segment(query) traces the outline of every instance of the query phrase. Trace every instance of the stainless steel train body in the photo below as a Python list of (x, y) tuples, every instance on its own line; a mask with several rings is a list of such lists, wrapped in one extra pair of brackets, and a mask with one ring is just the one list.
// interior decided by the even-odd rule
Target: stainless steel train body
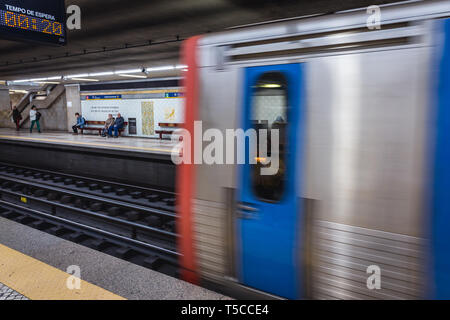
[(192, 185), (178, 188), (181, 193), (191, 188), (191, 209), (180, 208), (182, 218), (190, 209), (193, 227), (191, 243), (183, 248), (192, 251), (192, 268), (203, 280), (237, 289), (244, 288), (291, 299), (387, 299), (450, 298), (450, 272), (448, 240), (443, 239), (442, 227), (450, 227), (449, 217), (438, 208), (446, 208), (445, 195), (437, 196), (446, 183), (438, 180), (447, 173), (438, 163), (445, 160), (438, 150), (446, 147), (436, 137), (447, 133), (445, 124), (439, 125), (437, 117), (450, 103), (445, 92), (450, 90), (449, 81), (450, 1), (425, 1), (381, 7), (380, 28), (368, 26), (369, 13), (360, 10), (241, 28), (196, 38), (192, 60), (187, 64), (197, 85), (187, 88), (188, 101), (193, 89), (199, 97), (187, 105), (195, 120), (202, 121), (203, 130), (218, 129), (247, 129), (256, 124), (269, 129), (280, 121), (288, 125), (280, 139), (283, 164), (281, 177), (261, 181), (251, 166), (228, 164), (192, 164)]

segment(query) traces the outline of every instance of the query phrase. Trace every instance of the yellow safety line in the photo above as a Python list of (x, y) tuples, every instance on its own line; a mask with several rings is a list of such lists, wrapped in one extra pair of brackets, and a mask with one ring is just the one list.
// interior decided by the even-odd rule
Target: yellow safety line
[(149, 151), (154, 151), (167, 153), (171, 153), (173, 152), (166, 149), (152, 148), (132, 146), (126, 146), (107, 144), (94, 143), (77, 141), (71, 141), (54, 139), (42, 138), (38, 138), (26, 137), (16, 136), (0, 135), (0, 138), (7, 139), (26, 140), (42, 142), (52, 142), (61, 143), (67, 145), (75, 144), (80, 145), (85, 145), (97, 147), (104, 147), (122, 149), (129, 149)]
[(83, 280), (80, 283), (80, 289), (69, 290), (68, 283), (73, 286), (75, 282), (70, 279), (71, 275), (60, 270), (19, 252), (2, 245), (0, 245), (0, 282), (28, 298), (32, 300), (126, 300), (126, 299), (88, 282)]

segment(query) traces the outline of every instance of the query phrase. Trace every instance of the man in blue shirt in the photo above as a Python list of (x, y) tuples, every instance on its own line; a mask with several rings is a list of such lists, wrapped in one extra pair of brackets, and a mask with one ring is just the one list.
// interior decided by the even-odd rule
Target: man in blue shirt
[(112, 132), (114, 129), (114, 137), (117, 138), (118, 138), (119, 132), (119, 130), (123, 129), (125, 121), (124, 120), (124, 119), (119, 112), (114, 123), (114, 125), (109, 127), (108, 132), (109, 137), (112, 137)]
[(86, 123), (85, 119), (78, 113), (75, 114), (77, 120), (77, 124), (72, 127), (74, 134), (78, 134), (78, 129), (83, 129), (85, 127)]

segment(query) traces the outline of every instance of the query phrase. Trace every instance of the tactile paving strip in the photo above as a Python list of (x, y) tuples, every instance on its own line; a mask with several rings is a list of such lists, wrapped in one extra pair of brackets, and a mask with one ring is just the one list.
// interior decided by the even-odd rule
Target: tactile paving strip
[(15, 250), (0, 244), (0, 257), (2, 257), (0, 264), (0, 281), (16, 290), (27, 297), (31, 300), (123, 300), (125, 299), (111, 292), (80, 279), (80, 287), (72, 290), (67, 285), (69, 274)]
[(28, 298), (24, 296), (5, 285), (1, 283), (0, 284), (0, 300), (29, 300)]

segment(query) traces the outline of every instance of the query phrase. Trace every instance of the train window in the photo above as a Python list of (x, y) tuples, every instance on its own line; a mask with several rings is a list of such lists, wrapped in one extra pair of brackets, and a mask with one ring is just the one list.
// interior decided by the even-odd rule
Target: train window
[[(262, 164), (263, 159), (257, 158), (258, 163), (251, 166), (251, 175), (253, 191), (257, 197), (266, 202), (277, 202), (281, 201), (285, 190), (286, 158), (285, 150), (286, 150), (287, 138), (286, 133), (288, 117), (288, 85), (286, 77), (280, 72), (267, 72), (260, 77), (253, 89), (253, 93), (251, 117), (251, 121), (253, 128), (257, 130), (264, 129), (268, 129), (267, 150), (267, 155), (270, 157), (279, 156), (279, 169), (277, 174), (273, 175), (261, 175), (261, 167), (270, 167), (270, 164)], [(278, 129), (279, 135), (279, 155), (271, 154), (271, 129)], [(258, 156), (259, 154), (259, 142), (258, 140)]]

